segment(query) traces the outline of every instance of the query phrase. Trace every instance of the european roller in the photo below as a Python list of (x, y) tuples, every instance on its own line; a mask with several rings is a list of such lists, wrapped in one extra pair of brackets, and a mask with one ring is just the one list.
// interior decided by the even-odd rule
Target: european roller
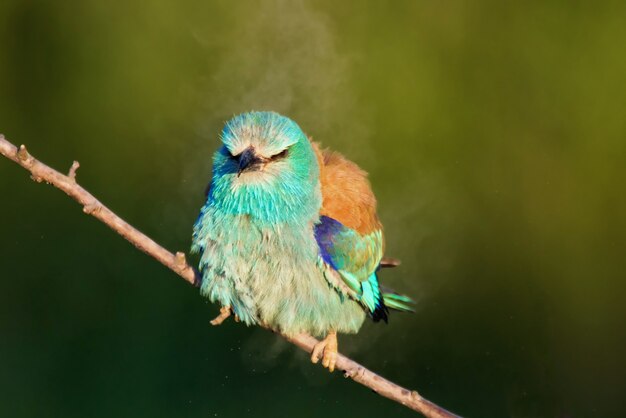
[(235, 117), (226, 123), (221, 135), (222, 146), (213, 156), (213, 174), (207, 193), (207, 199), (194, 226), (192, 251), (200, 254), (201, 294), (221, 305), (221, 314), (211, 322), (216, 326), (232, 314), (247, 325), (260, 324), (288, 335), (306, 333), (324, 338), (314, 348), (310, 359), (315, 363), (321, 358), (323, 366), (334, 371), (337, 355), (337, 333), (356, 333), (368, 315), (373, 321), (387, 321), (389, 310), (411, 311), (412, 299), (381, 287), (378, 277), (379, 268), (395, 264), (383, 259), (384, 243), (382, 226), (376, 214), (376, 201), (365, 172), (338, 153), (322, 149), (308, 138), (294, 121), (273, 112), (248, 112)]

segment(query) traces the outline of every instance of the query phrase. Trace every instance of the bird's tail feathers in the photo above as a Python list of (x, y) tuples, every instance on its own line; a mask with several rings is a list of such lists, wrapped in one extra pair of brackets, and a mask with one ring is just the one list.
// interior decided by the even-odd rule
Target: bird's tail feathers
[(390, 292), (384, 292), (382, 293), (384, 303), (388, 308), (404, 312), (415, 312), (413, 305), (415, 305), (415, 301), (409, 297), (404, 295), (399, 294), (392, 291)]

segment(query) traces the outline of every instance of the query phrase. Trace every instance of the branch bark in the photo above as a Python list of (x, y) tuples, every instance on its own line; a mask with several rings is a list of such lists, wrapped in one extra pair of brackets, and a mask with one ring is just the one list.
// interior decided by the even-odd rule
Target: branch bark
[[(0, 154), (13, 161), (29, 171), (33, 180), (40, 183), (44, 181), (63, 191), (81, 205), (85, 213), (93, 216), (108, 226), (140, 250), (157, 260), (196, 287), (200, 285), (200, 275), (187, 263), (184, 252), (173, 254), (115, 214), (76, 182), (76, 171), (80, 165), (75, 160), (66, 176), (31, 156), (24, 145), (17, 147), (8, 141), (0, 133)], [(427, 400), (414, 391), (402, 387), (380, 376), (347, 357), (339, 354), (336, 365), (337, 368), (344, 371), (344, 376), (369, 388), (379, 394), (418, 412), (429, 418), (459, 418), (458, 416)], [(294, 337), (280, 335), (288, 341), (310, 353), (317, 342), (315, 338), (304, 334)]]

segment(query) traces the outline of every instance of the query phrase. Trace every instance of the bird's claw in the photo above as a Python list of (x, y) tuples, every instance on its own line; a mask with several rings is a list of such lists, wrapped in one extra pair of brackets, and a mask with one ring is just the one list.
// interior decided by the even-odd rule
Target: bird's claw
[(232, 312), (231, 307), (229, 306), (225, 306), (220, 309), (220, 314), (212, 320), (210, 321), (211, 325), (216, 326), (222, 324), (227, 318), (231, 316)]
[(325, 339), (317, 343), (314, 347), (311, 356), (311, 360), (313, 363), (317, 363), (322, 355), (322, 366), (329, 369), (330, 373), (334, 371), (338, 354), (338, 346), (336, 332), (330, 332)]

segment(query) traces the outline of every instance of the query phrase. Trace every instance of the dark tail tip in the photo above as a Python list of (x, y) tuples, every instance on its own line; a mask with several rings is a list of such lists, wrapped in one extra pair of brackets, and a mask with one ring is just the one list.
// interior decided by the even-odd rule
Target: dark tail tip
[(382, 320), (386, 323), (388, 323), (388, 315), (389, 311), (387, 307), (381, 298), (375, 309), (371, 314), (371, 319), (372, 317), (373, 322), (378, 322)]

